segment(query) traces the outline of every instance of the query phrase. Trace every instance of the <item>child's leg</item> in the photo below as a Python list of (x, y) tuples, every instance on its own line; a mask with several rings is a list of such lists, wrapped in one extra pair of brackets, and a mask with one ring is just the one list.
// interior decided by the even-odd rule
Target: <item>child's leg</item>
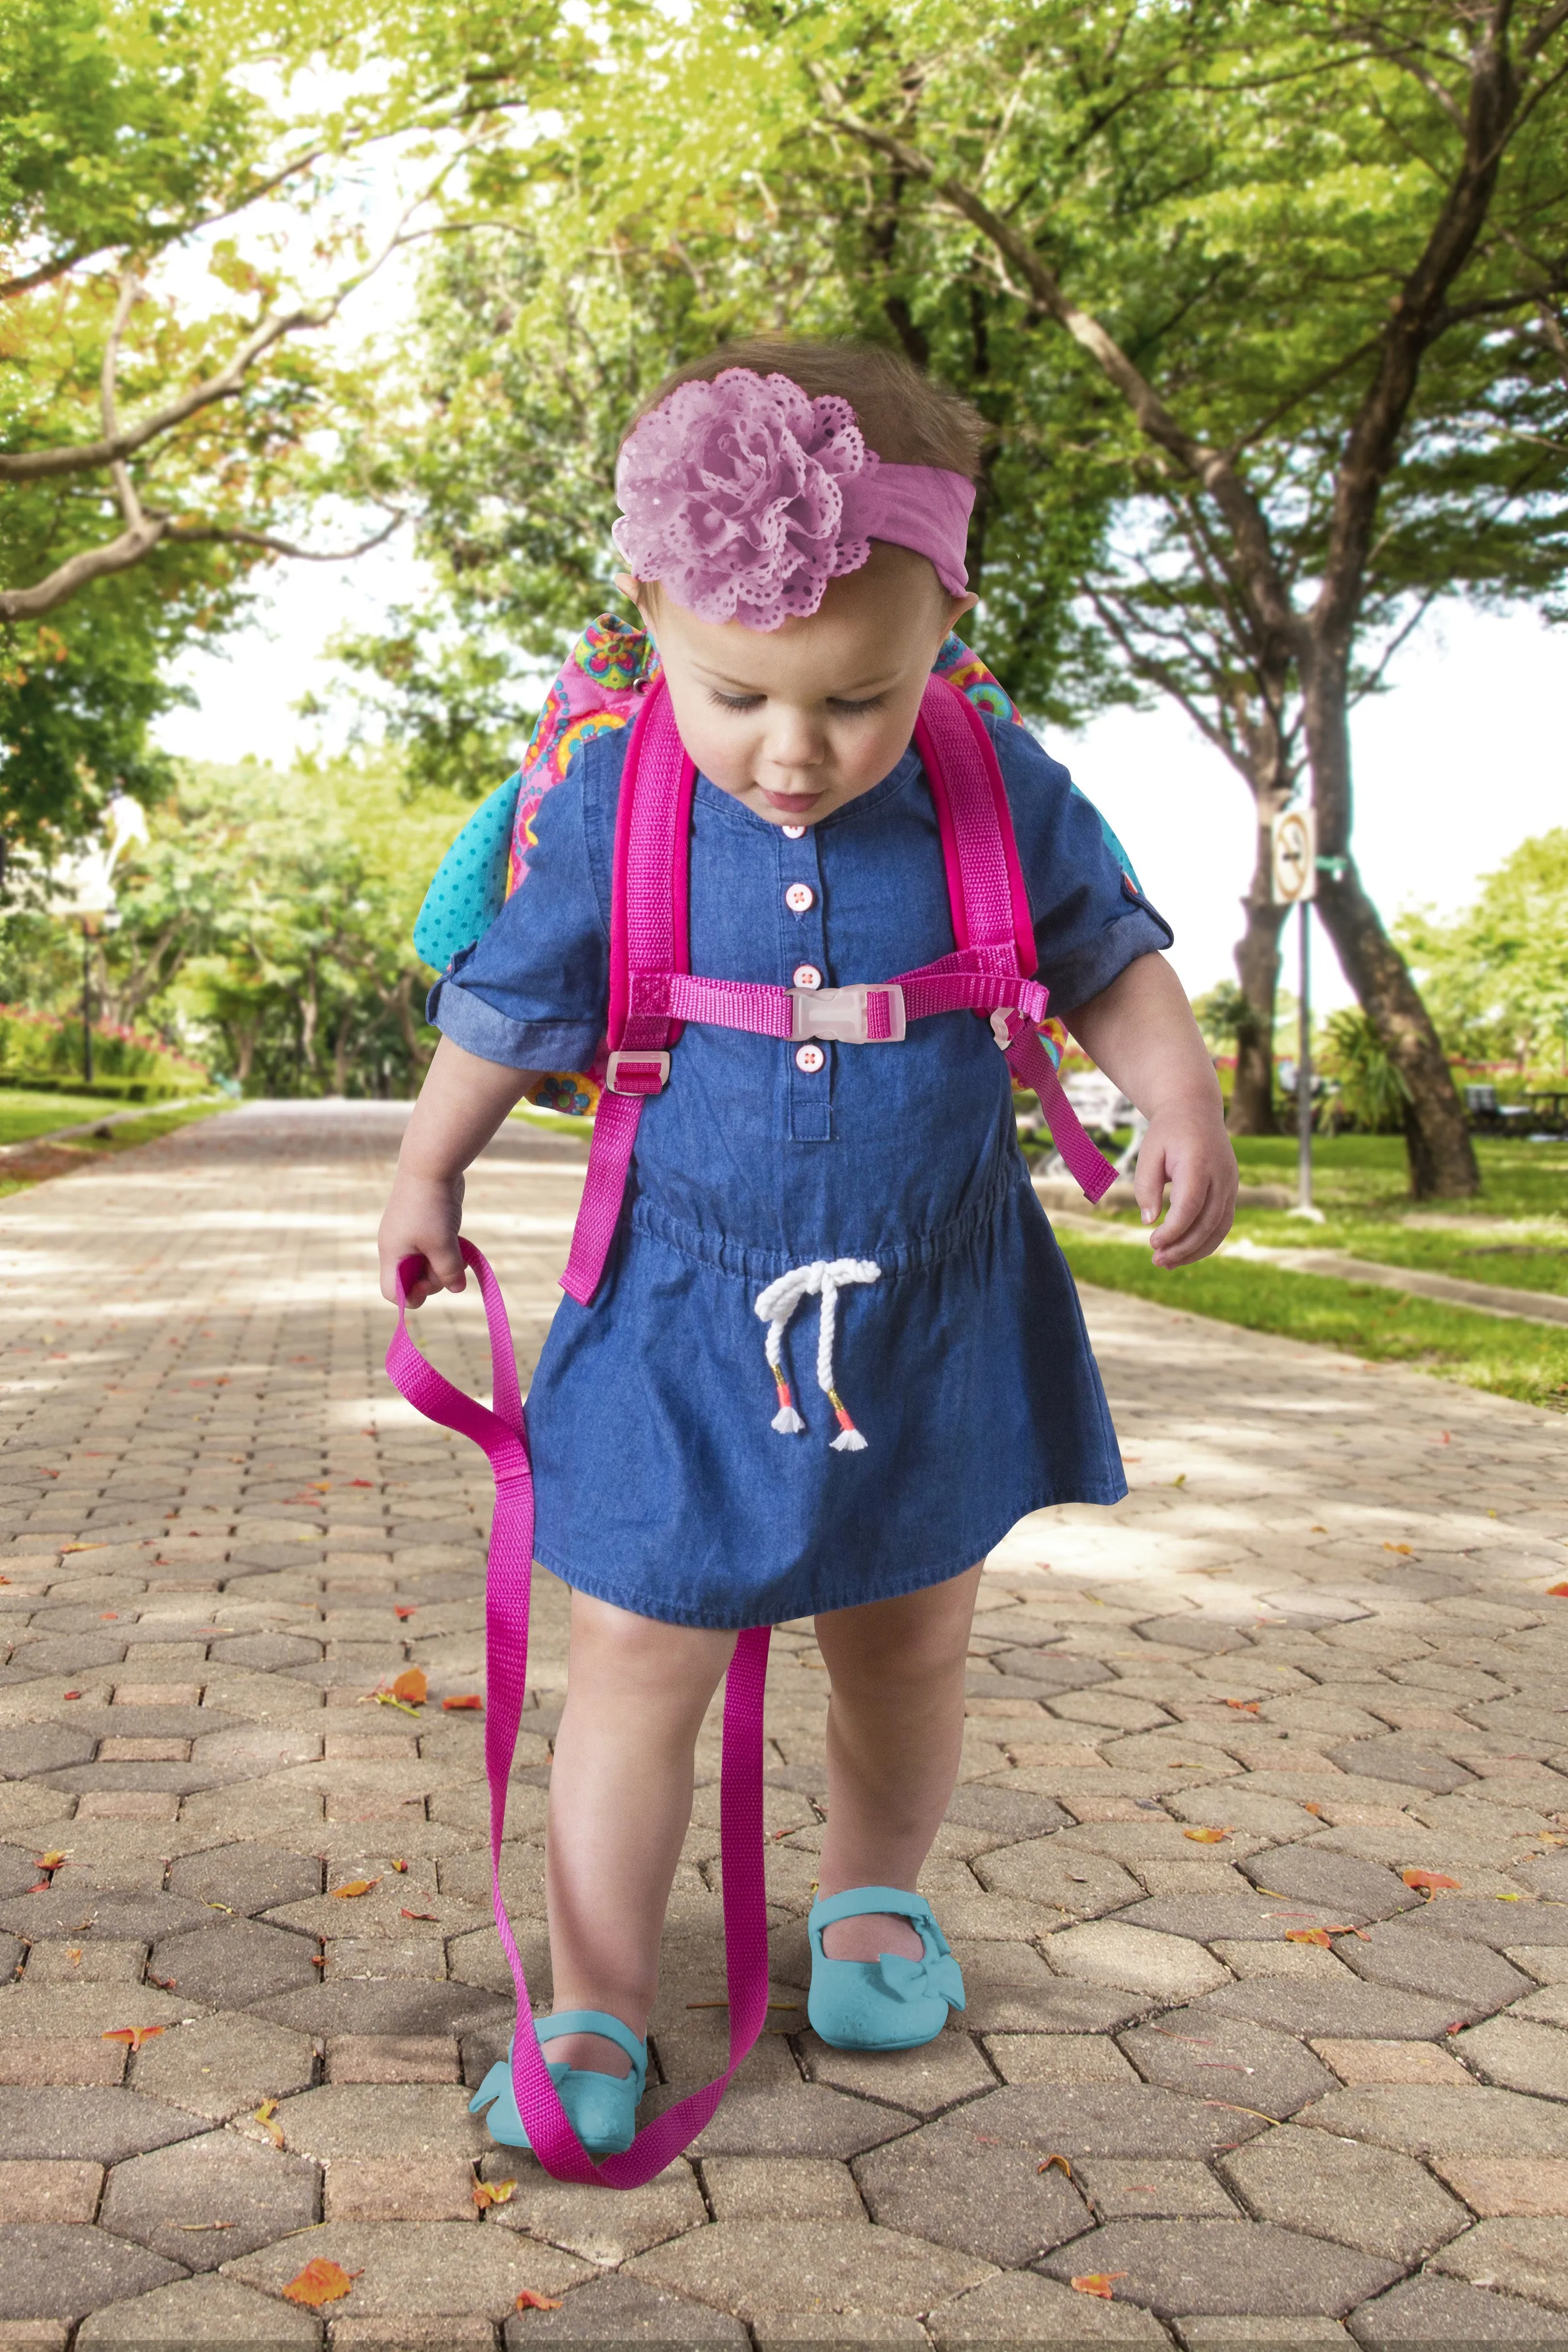
[[(735, 1646), (735, 1633), (689, 1629), (646, 1619), (580, 1592), (572, 1598), (569, 1693), (555, 1746), (549, 1796), (547, 1876), (555, 2011), (591, 2009), (609, 2012), (643, 2036), (655, 1992), (660, 1940), (667, 1898), (691, 1811), (695, 1736)], [(549, 2042), (549, 2059), (623, 2076), (630, 2071), (625, 2053), (603, 2036), (576, 2033)]]
[[(827, 1736), (829, 1805), (818, 1890), (823, 1897), (860, 1885), (883, 1885), (911, 1891), (951, 1797), (961, 1755), (967, 1651), (980, 1565), (954, 1580), (911, 1594), (818, 1616), (816, 1634), (832, 1681)], [(887, 1914), (836, 1922), (825, 1931), (822, 1947), (830, 1958), (870, 1960), (884, 1950), (919, 1958), (924, 1947), (910, 1924)]]

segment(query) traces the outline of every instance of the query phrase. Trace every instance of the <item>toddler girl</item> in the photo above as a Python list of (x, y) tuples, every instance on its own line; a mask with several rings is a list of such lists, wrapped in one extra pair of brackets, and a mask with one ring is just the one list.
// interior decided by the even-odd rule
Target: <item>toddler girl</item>
[[(643, 1111), (628, 1200), (593, 1303), (559, 1305), (527, 1402), (538, 1510), (535, 1556), (572, 1588), (570, 1678), (551, 1775), (547, 1872), (555, 2013), (537, 2022), (565, 2109), (591, 2156), (626, 2148), (643, 2083), (663, 1916), (690, 1811), (695, 1734), (741, 1629), (812, 1614), (829, 1675), (828, 1812), (811, 1936), (810, 2023), (835, 2046), (886, 2051), (930, 2041), (963, 1999), (962, 1978), (916, 1882), (958, 1770), (970, 1617), (984, 1555), (1026, 1512), (1124, 1494), (1118, 1451), (1073, 1286), (1017, 1150), (1009, 1066), (985, 1017), (951, 1010), (873, 1042), (781, 1038), (690, 1019)], [(687, 873), (691, 972), (803, 993), (909, 973), (955, 952), (946, 841), (913, 733), (939, 647), (968, 606), (963, 555), (982, 427), (968, 407), (875, 349), (789, 342), (732, 346), (680, 373), (632, 425), (620, 455), (619, 583), (654, 639), (678, 738), (696, 769)], [(612, 992), (611, 899), (617, 805), (630, 730), (588, 735), (538, 811), (526, 884), (431, 999), (442, 1040), (410, 1122), (380, 1239), (386, 1296), (404, 1258), (424, 1261), (410, 1301), (465, 1283), (457, 1246), (465, 1169), (545, 1072), (590, 1066)], [(1114, 856), (1093, 811), (1023, 728), (989, 722), (1043, 983), (1075, 1036), (1148, 1118), (1136, 1184), (1146, 1224), (1172, 1192), (1153, 1257), (1172, 1267), (1212, 1252), (1229, 1227), (1237, 1179), (1213, 1069), (1163, 949), (1171, 934)], [(496, 2137), (527, 2144), (504, 2065), (484, 2086)]]

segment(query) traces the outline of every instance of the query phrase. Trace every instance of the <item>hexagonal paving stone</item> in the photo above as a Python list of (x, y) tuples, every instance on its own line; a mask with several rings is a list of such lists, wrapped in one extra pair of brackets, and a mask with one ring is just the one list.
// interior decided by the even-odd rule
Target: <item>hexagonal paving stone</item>
[[(822, 2084), (800, 2083), (790, 2089), (730, 2092), (692, 2147), (695, 2156), (793, 2155), (848, 2158), (908, 2129), (908, 2115), (837, 2092)], [(684, 2094), (651, 2091), (642, 2111), (644, 2120)]]
[(538, 2343), (596, 2343), (622, 2347), (643, 2344), (659, 2347), (690, 2344), (718, 2344), (745, 2347), (751, 2342), (746, 2328), (735, 2318), (621, 2273), (594, 2279), (567, 2294), (557, 2311), (527, 2310), (507, 2320), (503, 2340), (510, 2352), (523, 2352)]
[(1204, 2004), (1228, 2015), (1249, 2018), (1256, 2022), (1310, 2038), (1428, 2039), (1444, 2034), (1458, 2014), (1449, 2003), (1392, 1988), (1361, 1981), (1346, 1971), (1341, 1979), (1312, 1981), (1299, 1978), (1257, 1978), (1219, 1990)]
[[(516, 2179), (517, 2187), (511, 2200), (490, 2210), (490, 2224), (522, 2231), (599, 2265), (619, 2264), (664, 2241), (707, 2224), (707, 2211), (689, 2165), (680, 2159), (640, 2189), (612, 2192), (598, 2188), (555, 2181), (526, 2153), (494, 2148), (481, 2168), (486, 2180)], [(852, 2192), (846, 2176), (839, 2175), (852, 2204)]]
[(1464, 2278), (1476, 2287), (1502, 2289), (1561, 2311), (1568, 2310), (1568, 2218), (1511, 2216), (1482, 2221), (1465, 2235), (1442, 2248), (1433, 2258), (1433, 2269)]
[(281, 2098), (310, 2083), (315, 2052), (309, 2040), (248, 2015), (232, 2013), (196, 2020), (145, 2045), (134, 2060), (134, 2087), (220, 2123), (270, 2098)]
[(48, 1723), (40, 1723), (0, 1732), (0, 1780), (31, 1777), (90, 1760), (96, 1748), (96, 1738), (78, 1728)]
[(129, 2089), (100, 2087), (0, 2087), (0, 2159), (45, 2159), (55, 2158), (93, 2161), (105, 2165), (194, 2136), (204, 2128), (203, 2123), (190, 2114)]
[(997, 2137), (998, 2144), (1030, 2148), (1037, 2158), (1058, 2151), (1075, 2163), (1080, 2156), (1164, 2156), (1204, 2158), (1269, 2127), (1265, 2120), (1215, 2109), (1190, 2096), (1143, 2085), (1097, 2083), (1009, 2085), (967, 2107), (962, 2119), (966, 2129)]
[[(929, 2116), (995, 2087), (996, 2077), (967, 2032), (948, 2030), (918, 2049), (896, 2053), (846, 2052), (830, 2047), (810, 2032), (800, 2038), (801, 2057), (809, 2080), (904, 2107), (917, 2115)], [(661, 2063), (667, 2067), (661, 2041)]]
[(1418, 1906), (1424, 1898), (1406, 1887), (1395, 1873), (1353, 1855), (1325, 1851), (1308, 1845), (1294, 1845), (1245, 1859), (1238, 1866), (1255, 1885), (1324, 1909), (1357, 1925), (1385, 1917)]
[(1147, 2314), (1124, 2299), (1105, 2301), (1073, 2294), (1069, 2288), (1029, 2272), (995, 2278), (928, 2313), (926, 2325), (939, 2352), (959, 2352), (962, 2347), (995, 2345), (1020, 2352), (1020, 2348), (1118, 2343), (1167, 2347), (1166, 2332)]
[(1051, 1837), (1030, 1839), (978, 1856), (972, 1866), (986, 1889), (1029, 1903), (1048, 1905), (1086, 1919), (1137, 1901), (1143, 1891), (1139, 1884), (1113, 1862)]
[(1122, 2046), (1145, 2082), (1203, 2097), (1232, 2098), (1281, 2119), (1337, 2087), (1336, 2078), (1293, 2037), (1245, 2021), (1227, 2018), (1207, 2008), (1166, 2012), (1157, 2022), (1131, 2030), (1122, 2037)]
[(747, 2319), (756, 2312), (813, 2313), (863, 2307), (897, 2314), (922, 2311), (991, 2274), (989, 2263), (876, 2225), (819, 2220), (810, 2222), (736, 2221), (711, 2224), (634, 2259), (627, 2274), (695, 2297)]
[(1499, 1956), (1470, 1940), (1459, 1941), (1441, 1935), (1439, 1913), (1431, 1926), (1389, 1921), (1369, 1930), (1366, 1938), (1342, 1939), (1335, 1948), (1340, 1957), (1364, 1979), (1448, 2000), (1453, 2017), (1484, 2018), (1534, 1990), (1532, 1982)]
[(384, 2085), (329, 2084), (282, 2101), (276, 2119), (284, 2132), (287, 2149), (318, 2158), (398, 2157), (411, 2161), (439, 2156), (478, 2157), (492, 2147), (481, 2119), (467, 2113), (468, 2091), (462, 2085), (413, 2084)]
[(159, 1942), (151, 1952), (150, 1971), (156, 1978), (173, 1980), (191, 1999), (234, 2010), (317, 1982), (313, 1942), (287, 1930), (268, 1927), (255, 1920), (238, 1917)]
[(1469, 2214), (1414, 2160), (1388, 2150), (1365, 2147), (1317, 2131), (1288, 2126), (1262, 2137), (1221, 2159), (1220, 2171), (1239, 2188), (1249, 2209), (1262, 2220), (1292, 2225), (1408, 2265), (1469, 2226)]
[(454, 2038), (488, 2026), (507, 2032), (515, 2015), (516, 1994), (499, 1995), (481, 1986), (407, 1979), (345, 1980), (276, 1996), (254, 2005), (254, 2012), (298, 2032), (323, 2038), (342, 2034), (360, 2036), (390, 2034)]
[(218, 1846), (178, 1858), (168, 1874), (171, 1891), (204, 1903), (221, 1905), (238, 1914), (250, 1915), (313, 1897), (321, 1892), (322, 1868), (319, 1859), (252, 1843)]
[(1145, 1993), (1163, 2001), (1186, 2000), (1212, 1990), (1228, 1982), (1228, 1971), (1205, 1950), (1186, 1939), (1125, 1925), (1121, 1920), (1103, 1920), (1061, 1931), (1049, 1939), (1048, 1958), (1056, 1973), (1124, 1990)]
[(1194, 2160), (1145, 2158), (1096, 2158), (1082, 2160), (1073, 2178), (1091, 2200), (1096, 2219), (1102, 2221), (1128, 2218), (1238, 2218), (1239, 2207), (1205, 2164)]
[(852, 2168), (873, 2219), (910, 2236), (956, 2248), (1000, 2267), (1016, 2267), (1091, 2228), (1091, 2215), (1058, 2167), (1042, 2173), (1035, 2151), (998, 2145), (995, 2136), (958, 2117), (926, 2126), (855, 2160)]
[(1568, 2099), (1568, 2035), (1554, 2026), (1533, 2023), (1511, 2016), (1497, 2016), (1453, 2039), (1454, 2052), (1492, 2083), (1513, 2089)]
[(1397, 2264), (1269, 2224), (1246, 2221), (1128, 2220), (1108, 2223), (1083, 2241), (1047, 2257), (1040, 2267), (1060, 2279), (1084, 2273), (1124, 2273), (1120, 2293), (1167, 2318), (1187, 2313), (1342, 2315), (1399, 2276)]
[(1455, 2352), (1455, 2347), (1500, 2342), (1562, 2345), (1563, 2322), (1554, 2313), (1506, 2294), (1489, 2294), (1455, 2280), (1428, 2274), (1404, 2283), (1357, 2310), (1349, 2322), (1352, 2335), (1370, 2352), (1403, 2352), (1406, 2347), (1432, 2346), (1436, 2352)]
[(103, 2226), (192, 2271), (208, 2271), (319, 2219), (319, 2177), (315, 2164), (222, 2133), (209, 2133), (117, 2165), (108, 2178), (100, 2215)]
[(1419, 2158), (1535, 2155), (1568, 2158), (1568, 2106), (1504, 2090), (1480, 2086), (1460, 2089), (1418, 2085), (1374, 2085), (1338, 2091), (1300, 2113), (1295, 2121), (1341, 2136), (1367, 2140)]
[(0, 1905), (0, 1927), (28, 1940), (59, 1939), (73, 1943), (93, 1938), (149, 1943), (161, 1935), (171, 1935), (210, 1924), (211, 1913), (196, 1903), (163, 1893), (110, 1890), (88, 1891), (68, 1881)]
[(1347, 1774), (1385, 1780), (1442, 1795), (1473, 1783), (1474, 1776), (1439, 1751), (1392, 1738), (1345, 1742), (1324, 1749), (1329, 1760)]
[(1069, 1824), (1071, 1817), (1050, 1798), (1014, 1790), (994, 1783), (961, 1783), (948, 1804), (946, 1822), (989, 1833), (998, 1844), (1019, 1843), (1048, 1834)]
[(323, 1643), (305, 1636), (269, 1633), (229, 1636), (212, 1644), (208, 1655), (214, 1664), (225, 1667), (244, 1666), (256, 1672), (286, 1673), (290, 1666), (319, 1663), (322, 1656)]
[(350, 2297), (333, 2308), (333, 2319), (450, 2319), (470, 2315), (498, 2320), (512, 2311), (520, 2290), (558, 2296), (592, 2273), (568, 2252), (531, 2242), (516, 2232), (466, 2222), (329, 2223), (246, 2255), (232, 2265), (232, 2276), (275, 2295), (312, 2259), (323, 2258), (358, 2273)]
[(0, 2319), (77, 2319), (101, 2305), (160, 2286), (179, 2274), (174, 2265), (95, 2226), (74, 2224), (0, 2225)]
[(322, 2342), (321, 2321), (310, 2312), (259, 2294), (231, 2280), (207, 2275), (174, 2283), (96, 2312), (79, 2329), (75, 2342), (86, 2352), (96, 2347), (122, 2347), (129, 2352), (152, 2352), (152, 2347), (168, 2346), (171, 2352), (193, 2352), (193, 2347), (230, 2345), (238, 2352), (273, 2352), (273, 2347), (316, 2347)]

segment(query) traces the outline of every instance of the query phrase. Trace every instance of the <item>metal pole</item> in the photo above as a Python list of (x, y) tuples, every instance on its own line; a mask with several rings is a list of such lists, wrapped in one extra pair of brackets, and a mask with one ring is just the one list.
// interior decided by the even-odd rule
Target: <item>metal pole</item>
[(1309, 1213), (1312, 1209), (1312, 1121), (1310, 971), (1311, 906), (1304, 897), (1300, 903), (1300, 989), (1297, 1099), (1299, 1159), (1299, 1210)]
[(88, 919), (84, 917), (82, 923), (83, 953), (82, 972), (82, 1002), (84, 1083), (91, 1084), (94, 1077), (91, 1012), (90, 938)]

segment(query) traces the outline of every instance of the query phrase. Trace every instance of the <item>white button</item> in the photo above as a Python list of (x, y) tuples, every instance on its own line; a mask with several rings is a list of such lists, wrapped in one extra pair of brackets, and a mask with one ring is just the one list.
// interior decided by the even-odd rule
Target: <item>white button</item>
[(789, 885), (784, 895), (786, 907), (795, 914), (803, 914), (814, 905), (815, 894), (810, 886), (801, 881)]
[(809, 963), (802, 963), (796, 968), (792, 976), (792, 985), (800, 990), (814, 991), (822, 985), (822, 975), (818, 968)]
[(803, 825), (786, 824), (781, 829), (785, 837), (793, 840), (803, 838), (808, 829)]
[(798, 1048), (795, 1057), (797, 1066), (804, 1074), (814, 1075), (823, 1068), (826, 1057), (823, 1049), (814, 1043), (806, 1043)]

